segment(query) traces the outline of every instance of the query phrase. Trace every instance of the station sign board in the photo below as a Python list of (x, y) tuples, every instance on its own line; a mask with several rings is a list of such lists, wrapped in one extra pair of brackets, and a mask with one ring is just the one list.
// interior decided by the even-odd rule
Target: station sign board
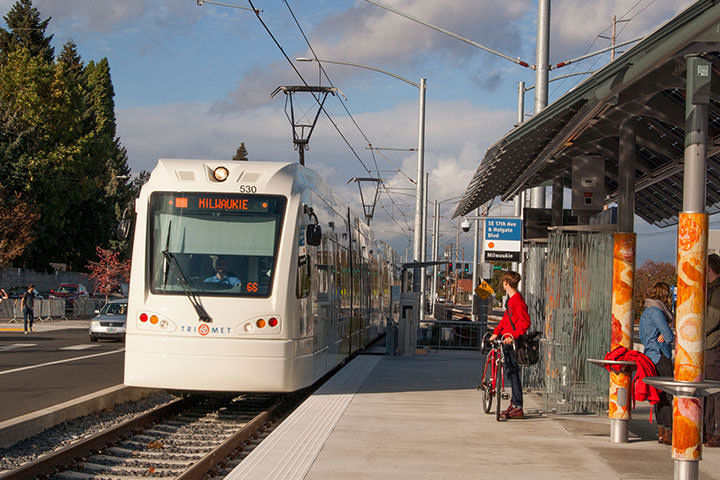
[(494, 261), (519, 262), (522, 250), (522, 220), (518, 218), (487, 218), (485, 221), (484, 238), (483, 242), (484, 248), (484, 260), (488, 262)]

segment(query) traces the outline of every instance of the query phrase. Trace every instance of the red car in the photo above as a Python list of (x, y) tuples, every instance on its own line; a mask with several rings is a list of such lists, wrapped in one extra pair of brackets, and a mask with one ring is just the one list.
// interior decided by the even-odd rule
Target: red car
[(50, 290), (49, 298), (64, 298), (67, 304), (71, 304), (76, 298), (83, 297), (89, 297), (89, 293), (86, 287), (82, 284), (60, 284), (56, 290)]

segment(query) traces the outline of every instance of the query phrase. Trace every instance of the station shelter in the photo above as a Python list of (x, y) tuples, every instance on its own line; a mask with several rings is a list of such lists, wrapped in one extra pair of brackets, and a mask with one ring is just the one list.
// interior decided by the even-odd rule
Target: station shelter
[[(621, 424), (630, 417), (629, 405), (618, 405), (619, 393), (629, 387), (629, 374), (612, 375), (608, 389), (608, 373), (586, 360), (600, 357), (617, 346), (633, 349), (633, 284), (636, 250), (635, 215), (660, 228), (678, 225), (678, 293), (676, 321), (675, 381), (703, 383), (703, 335), (682, 336), (685, 331), (703, 332), (706, 274), (708, 216), (720, 211), (720, 4), (710, 0), (700, 0), (499, 140), (486, 152), (456, 209), (453, 217), (464, 216), (497, 196), (507, 201), (528, 188), (552, 184), (551, 226), (545, 239), (525, 238), (523, 292), (531, 309), (533, 328), (544, 332), (543, 357), (526, 381), (545, 392), (546, 409), (581, 412), (610, 410), (610, 421)], [(674, 426), (686, 425), (695, 445), (679, 445), (674, 434), (673, 459), (691, 470), (701, 456), (702, 418), (683, 418), (683, 409), (674, 408)], [(563, 190), (571, 189), (574, 225), (564, 225)], [(702, 407), (702, 398), (683, 398), (689, 405)]]

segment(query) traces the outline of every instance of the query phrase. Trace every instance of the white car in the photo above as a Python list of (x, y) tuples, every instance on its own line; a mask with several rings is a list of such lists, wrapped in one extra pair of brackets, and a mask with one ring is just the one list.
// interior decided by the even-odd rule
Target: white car
[(124, 341), (126, 331), (127, 309), (127, 299), (119, 299), (115, 300), (111, 300), (103, 306), (100, 311), (96, 311), (97, 316), (90, 321), (89, 336), (91, 342), (95, 342), (99, 339), (111, 339)]

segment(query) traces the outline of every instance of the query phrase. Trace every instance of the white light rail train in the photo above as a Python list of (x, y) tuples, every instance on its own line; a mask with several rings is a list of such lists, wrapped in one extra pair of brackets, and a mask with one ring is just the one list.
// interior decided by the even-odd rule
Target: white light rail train
[(314, 171), (295, 163), (160, 159), (136, 201), (136, 220), (129, 291), (124, 378), (125, 385), (187, 391), (264, 392), (291, 392), (310, 385), (384, 332), (390, 310), (390, 286), (399, 283), (393, 251), (383, 242), (375, 241), (368, 226), (343, 205)]

